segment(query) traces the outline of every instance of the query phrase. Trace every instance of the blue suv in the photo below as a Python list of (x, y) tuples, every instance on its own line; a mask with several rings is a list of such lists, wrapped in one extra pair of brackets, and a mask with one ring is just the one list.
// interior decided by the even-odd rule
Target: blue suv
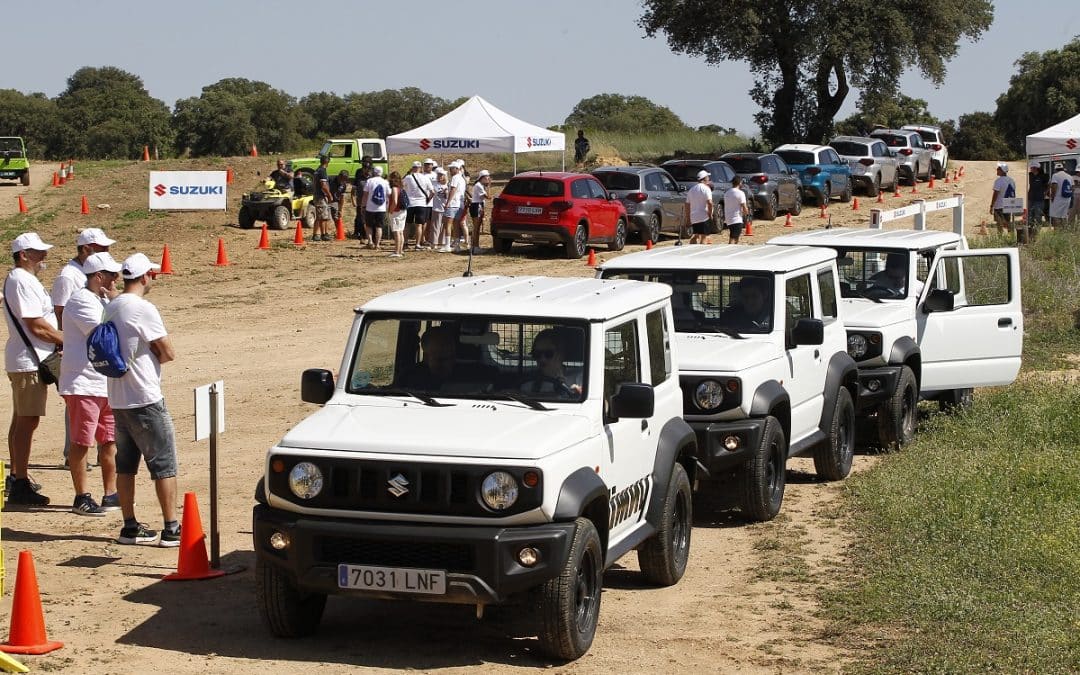
[(842, 203), (851, 201), (853, 188), (850, 167), (838, 154), (834, 149), (828, 146), (807, 144), (785, 144), (775, 149), (774, 153), (784, 159), (790, 168), (797, 171), (801, 180), (803, 199), (822, 207), (837, 195)]

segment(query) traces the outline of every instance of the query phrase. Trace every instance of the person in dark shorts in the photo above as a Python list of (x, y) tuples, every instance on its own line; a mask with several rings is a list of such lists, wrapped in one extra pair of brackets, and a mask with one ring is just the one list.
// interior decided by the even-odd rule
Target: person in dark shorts
[(406, 225), (405, 240), (415, 236), (415, 245), (414, 250), (421, 250), (424, 230), (431, 217), (431, 206), (434, 190), (429, 177), (421, 171), (422, 165), (419, 161), (414, 161), (410, 170), (402, 179), (402, 187), (407, 198)]
[(356, 172), (354, 181), (351, 201), (356, 210), (356, 214), (354, 220), (354, 238), (364, 241), (366, 246), (371, 244), (365, 225), (364, 218), (365, 211), (362, 207), (362, 195), (367, 181), (373, 175), (371, 169), (365, 166), (361, 166)]
[(328, 155), (320, 158), (320, 167), (315, 171), (314, 186), (314, 193), (312, 201), (315, 207), (316, 217), (311, 239), (313, 241), (326, 241), (330, 239), (327, 229), (327, 223), (332, 220), (332, 211), (330, 205), (334, 198), (330, 188), (327, 167), (329, 160)]
[(685, 221), (690, 223), (692, 235), (689, 244), (706, 244), (710, 243), (708, 238), (713, 226), (712, 220), (713, 208), (711, 176), (707, 170), (700, 170), (697, 175), (697, 183), (688, 190), (685, 209)]
[(729, 244), (737, 244), (742, 234), (745, 222), (750, 219), (750, 214), (745, 193), (742, 188), (742, 176), (736, 175), (732, 180), (732, 187), (724, 194), (724, 219), (729, 231)]

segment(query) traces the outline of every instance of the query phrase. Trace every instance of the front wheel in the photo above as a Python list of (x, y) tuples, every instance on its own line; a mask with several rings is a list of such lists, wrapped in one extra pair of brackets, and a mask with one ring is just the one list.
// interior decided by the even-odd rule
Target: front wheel
[(853, 195), (853, 191), (850, 179), (842, 192), (841, 191), (840, 200), (841, 203), (849, 203), (851, 200)]
[(271, 229), (279, 230), (283, 230), (287, 228), (291, 219), (291, 209), (283, 205), (279, 205), (274, 208), (272, 213), (269, 225)]
[(565, 248), (565, 257), (568, 259), (579, 259), (586, 254), (588, 243), (588, 232), (585, 224), (579, 224), (576, 229), (572, 240), (566, 243)]
[(254, 226), (255, 220), (253, 215), (247, 207), (241, 207), (238, 213), (238, 224), (241, 229), (250, 229)]
[(293, 638), (311, 635), (317, 630), (325, 607), (326, 595), (303, 593), (297, 589), (291, 579), (274, 566), (257, 559), (255, 573), (257, 583), (256, 590), (256, 600), (259, 611), (264, 623), (275, 637)]
[(542, 648), (553, 657), (566, 660), (573, 660), (585, 655), (593, 641), (599, 616), (604, 557), (599, 536), (592, 522), (585, 518), (576, 518), (575, 531), (568, 559), (557, 577), (546, 582), (537, 589), (537, 611), (541, 624), (539, 639)]
[(744, 466), (741, 489), (742, 509), (745, 515), (752, 520), (764, 522), (773, 519), (779, 512), (782, 504), (786, 482), (786, 470), (787, 444), (784, 431), (778, 419), (772, 416), (767, 416), (760, 443)]
[(851, 394), (846, 387), (840, 386), (828, 432), (828, 439), (816, 447), (813, 458), (816, 472), (822, 478), (829, 481), (842, 480), (850, 473), (854, 455), (855, 415)]
[(308, 203), (304, 208), (302, 218), (303, 227), (308, 228), (312, 228), (316, 221), (316, 210), (312, 204)]
[(661, 586), (675, 585), (682, 577), (688, 564), (692, 523), (692, 496), (690, 483), (685, 470), (681, 464), (675, 463), (667, 488), (661, 523), (658, 531), (638, 549), (638, 559), (641, 572), (649, 582)]
[(866, 190), (866, 195), (869, 197), (876, 197), (879, 193), (881, 189), (881, 178), (879, 173), (869, 183)]
[(612, 251), (621, 251), (625, 246), (627, 235), (627, 227), (625, 219), (620, 218), (617, 222), (614, 236), (608, 247)]
[(890, 397), (878, 411), (879, 438), (883, 447), (896, 449), (914, 440), (915, 433), (918, 395), (916, 382), (912, 369), (903, 365), (896, 388)]

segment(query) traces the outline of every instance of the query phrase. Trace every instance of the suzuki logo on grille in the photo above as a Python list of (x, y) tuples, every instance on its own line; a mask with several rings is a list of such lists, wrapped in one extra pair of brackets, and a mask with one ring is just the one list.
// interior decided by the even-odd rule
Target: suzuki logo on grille
[(388, 481), (389, 486), (388, 491), (394, 496), (399, 498), (409, 493), (409, 489), (408, 488), (409, 482), (400, 472)]
[(154, 191), (157, 196), (163, 196), (167, 192), (167, 188), (163, 184), (159, 184), (154, 187)]

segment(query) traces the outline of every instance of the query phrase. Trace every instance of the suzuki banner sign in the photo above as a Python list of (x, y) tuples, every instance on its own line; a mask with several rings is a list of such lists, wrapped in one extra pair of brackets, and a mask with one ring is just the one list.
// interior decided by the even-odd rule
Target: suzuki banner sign
[(226, 171), (151, 171), (149, 179), (149, 210), (227, 210), (226, 182)]

